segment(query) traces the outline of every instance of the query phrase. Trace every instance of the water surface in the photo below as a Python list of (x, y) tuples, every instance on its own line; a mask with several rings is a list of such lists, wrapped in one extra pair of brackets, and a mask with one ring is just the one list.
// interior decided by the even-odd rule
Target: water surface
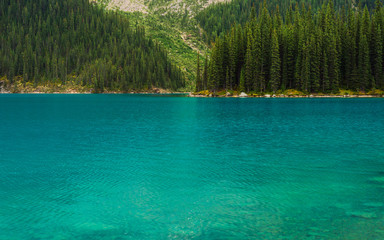
[(221, 99), (136, 95), (0, 95), (0, 239), (222, 239), (384, 239), (384, 99)]

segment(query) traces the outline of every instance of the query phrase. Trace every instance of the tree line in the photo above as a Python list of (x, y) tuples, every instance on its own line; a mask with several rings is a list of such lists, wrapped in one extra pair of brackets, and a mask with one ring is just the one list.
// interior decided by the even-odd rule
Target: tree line
[(131, 27), (126, 17), (116, 12), (107, 12), (97, 5), (86, 0), (0, 0), (0, 77), (5, 75), (12, 85), (16, 78), (21, 79), (24, 83), (31, 82), (36, 85), (52, 82), (63, 84), (72, 79), (83, 85), (92, 86), (97, 93), (105, 90), (118, 91), (146, 90), (155, 87), (171, 89), (177, 89), (184, 86), (184, 77), (179, 68), (170, 62), (166, 51), (158, 44), (147, 38), (142, 27)]
[[(310, 7), (305, 7), (293, 9), (289, 7), (283, 19), (278, 6), (272, 14), (265, 6), (257, 12), (253, 11), (251, 19), (244, 27), (239, 25), (231, 28), (230, 32), (223, 36), (216, 38), (209, 60), (205, 62), (202, 72), (197, 78), (196, 87), (197, 92), (206, 89), (211, 91), (226, 90), (235, 90), (247, 92), (277, 92), (278, 90), (295, 89), (305, 92), (312, 93), (322, 92), (324, 93), (337, 92), (341, 89), (364, 91), (375, 89), (384, 89), (383, 61), (384, 25), (384, 9), (380, 1), (376, 0), (376, 5), (371, 14), (366, 5), (362, 8), (349, 8), (342, 11), (336, 11), (333, 2), (324, 3), (320, 9), (314, 13)], [(200, 73), (200, 61), (197, 69)]]
[[(269, 1), (261, 0), (234, 0), (226, 2), (221, 2), (211, 5), (196, 15), (196, 19), (203, 30), (202, 37), (205, 42), (209, 44), (215, 40), (216, 36), (220, 36), (228, 32), (232, 26), (237, 24), (244, 25), (249, 19), (251, 15), (251, 11), (253, 7), (258, 11), (263, 8), (263, 4), (267, 9), (273, 12), (278, 4), (283, 17), (284, 19), (285, 14), (289, 8), (295, 9), (296, 6), (304, 6), (308, 7), (311, 6), (312, 10), (318, 10), (327, 0), (267, 0)], [(370, 9), (373, 9), (375, 0), (333, 0), (334, 6), (336, 10), (347, 9), (353, 7), (366, 6)]]

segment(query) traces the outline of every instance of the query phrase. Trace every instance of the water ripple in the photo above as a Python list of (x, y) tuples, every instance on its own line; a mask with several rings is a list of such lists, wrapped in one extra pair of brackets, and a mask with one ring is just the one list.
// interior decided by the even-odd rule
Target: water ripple
[(204, 99), (115, 95), (62, 96), (0, 95), (0, 219), (0, 239), (246, 239), (384, 239), (384, 142), (383, 105), (383, 99)]

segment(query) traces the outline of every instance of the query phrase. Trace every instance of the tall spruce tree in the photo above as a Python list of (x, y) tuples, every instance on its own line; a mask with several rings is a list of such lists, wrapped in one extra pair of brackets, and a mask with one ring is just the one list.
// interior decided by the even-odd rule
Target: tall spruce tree
[(245, 81), (244, 86), (245, 90), (249, 92), (251, 89), (252, 83), (254, 80), (254, 72), (255, 68), (254, 63), (254, 52), (252, 46), (253, 41), (254, 43), (252, 31), (248, 29), (247, 40), (246, 58), (245, 61)]
[(205, 59), (203, 72), (202, 81), (202, 89), (207, 89), (208, 75), (208, 57), (206, 54)]
[(375, 72), (374, 74), (377, 88), (383, 88), (384, 86), (383, 66), (383, 47), (382, 36), (381, 27), (379, 26), (377, 30), (376, 40), (375, 45), (375, 50), (374, 48), (375, 54)]
[(369, 73), (370, 69), (369, 56), (369, 49), (368, 42), (366, 36), (362, 33), (360, 37), (359, 48), (359, 63), (358, 67), (360, 75), (360, 82), (358, 86), (359, 91), (360, 90), (367, 90), (370, 83), (370, 77)]
[(271, 88), (274, 94), (277, 91), (280, 85), (280, 80), (281, 76), (280, 72), (281, 66), (278, 37), (275, 29), (272, 34), (272, 40), (271, 59), (271, 68), (270, 72), (271, 78), (270, 84), (271, 82)]
[(197, 53), (197, 60), (196, 77), (196, 91), (198, 92), (202, 90), (203, 89), (202, 78), (201, 80), (200, 65), (200, 55), (201, 54)]

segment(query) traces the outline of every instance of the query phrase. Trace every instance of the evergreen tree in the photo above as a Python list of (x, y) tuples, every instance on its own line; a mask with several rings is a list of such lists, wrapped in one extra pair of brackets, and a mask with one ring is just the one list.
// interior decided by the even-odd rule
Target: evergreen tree
[(274, 29), (272, 36), (272, 42), (271, 61), (272, 61), (271, 68), (271, 87), (273, 92), (275, 93), (278, 89), (280, 85), (280, 66), (281, 62), (280, 61), (279, 46), (277, 34), (275, 30)]
[(248, 31), (247, 40), (246, 58), (245, 61), (245, 80), (244, 87), (247, 92), (249, 92), (252, 85), (252, 83), (254, 80), (254, 70), (255, 66), (253, 65), (254, 63), (254, 59), (253, 61), (254, 55), (252, 46), (253, 40), (253, 35), (251, 30)]
[(358, 89), (363, 90), (367, 90), (370, 82), (370, 78), (369, 71), (370, 67), (369, 58), (369, 51), (368, 42), (366, 37), (363, 33), (360, 37), (359, 48), (359, 63), (358, 67), (360, 75), (360, 82), (358, 88)]
[(200, 55), (198, 52), (197, 57), (197, 62), (196, 79), (196, 91), (198, 92), (202, 90), (203, 88), (203, 87), (200, 71)]
[(238, 43), (237, 39), (236, 39), (238, 35), (236, 33), (236, 27), (232, 28), (230, 36), (229, 49), (229, 82), (227, 88), (232, 90), (233, 88), (234, 83), (236, 82), (237, 72), (237, 64), (239, 56), (238, 49), (239, 46)]
[(380, 88), (384, 88), (384, 84), (383, 67), (383, 45), (382, 40), (381, 42), (382, 36), (381, 27), (378, 27), (377, 31), (375, 47), (375, 75), (374, 73), (376, 83), (376, 87)]
[(311, 89), (309, 89), (313, 92), (318, 92), (320, 87), (320, 46), (316, 39), (314, 35), (311, 37), (310, 44), (310, 68), (311, 74), (310, 72)]
[(246, 76), (245, 78), (245, 73), (244, 69), (241, 69), (240, 80), (239, 87), (239, 91), (241, 92), (245, 92), (245, 80)]
[(307, 44), (304, 46), (303, 53), (302, 67), (301, 74), (302, 75), (301, 80), (300, 87), (302, 91), (308, 92), (310, 83), (311, 72), (310, 67), (311, 67), (310, 62), (311, 61), (310, 56), (310, 51), (309, 49), (310, 45), (308, 41)]
[(330, 84), (329, 79), (328, 62), (328, 58), (327, 53), (324, 49), (323, 51), (322, 62), (322, 92), (328, 92), (329, 90)]
[(204, 68), (203, 72), (202, 81), (202, 89), (207, 89), (208, 75), (208, 56), (205, 56)]
[(252, 52), (253, 57), (254, 75), (255, 76), (254, 80), (254, 85), (253, 89), (258, 92), (262, 92), (263, 90), (264, 76), (264, 71), (263, 67), (264, 65), (264, 61), (262, 49), (262, 39), (261, 35), (260, 24), (259, 24), (255, 26), (255, 36), (254, 40), (252, 44), (253, 54)]

